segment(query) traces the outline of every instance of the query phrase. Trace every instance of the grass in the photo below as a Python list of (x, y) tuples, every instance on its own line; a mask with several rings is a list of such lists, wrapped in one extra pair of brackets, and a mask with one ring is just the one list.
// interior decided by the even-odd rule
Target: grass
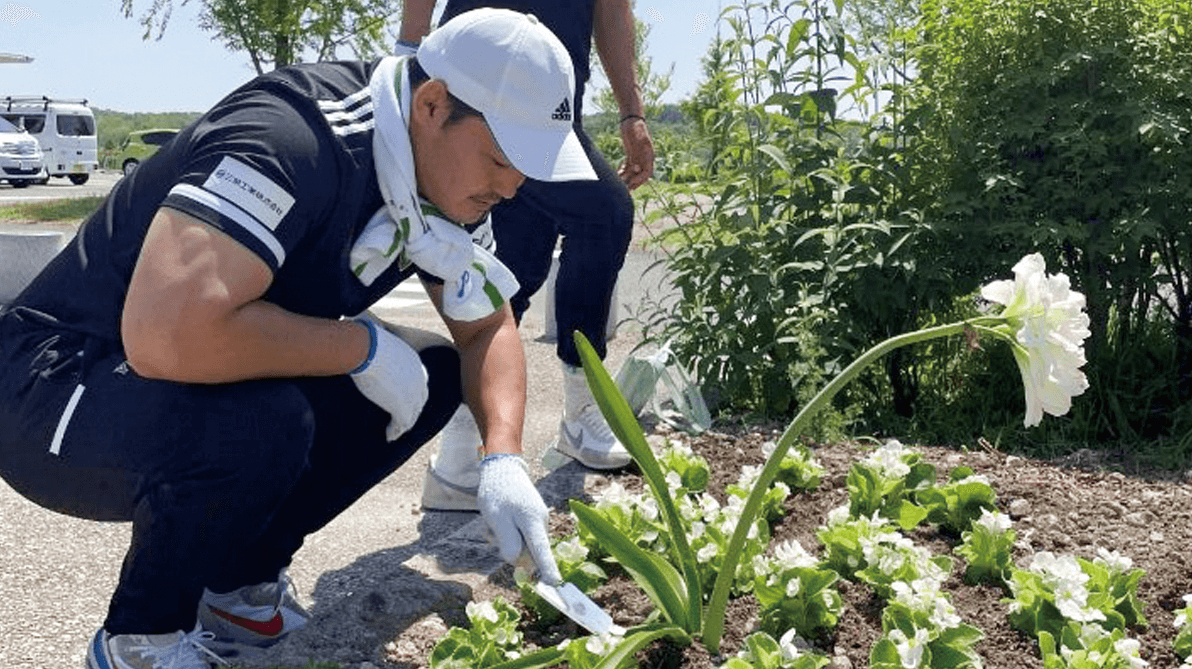
[(43, 221), (68, 222), (72, 220), (81, 220), (87, 217), (99, 207), (104, 198), (96, 196), (92, 197), (66, 198), (44, 202), (22, 203), (0, 207), (0, 221)]

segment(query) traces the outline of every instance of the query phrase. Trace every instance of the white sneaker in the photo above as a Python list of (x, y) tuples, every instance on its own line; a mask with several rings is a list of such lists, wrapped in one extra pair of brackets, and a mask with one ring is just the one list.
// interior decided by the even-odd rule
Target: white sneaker
[(628, 452), (616, 438), (592, 396), (582, 369), (564, 365), (564, 384), (565, 402), (564, 413), (556, 446), (558, 451), (593, 469), (607, 470), (618, 469), (627, 465), (633, 460)]
[(478, 511), (477, 498), (480, 474), (479, 470), (482, 441), (478, 427), (470, 410), (466, 405), (462, 404), (441, 432), (439, 453), (432, 457), (425, 476), (421, 503), (424, 509), (446, 511)]
[(214, 636), (197, 626), (194, 631), (188, 634), (179, 631), (169, 634), (143, 635), (112, 635), (100, 628), (89, 644), (86, 665), (88, 669), (210, 669), (228, 664), (204, 645)]
[(309, 621), (310, 615), (298, 602), (293, 593), (293, 584), (283, 569), (278, 581), (243, 587), (229, 593), (218, 594), (205, 589), (198, 608), (198, 621), (202, 628), (213, 635), (206, 645), (224, 656), (236, 655), (242, 645), (261, 648), (275, 644), (291, 632), (301, 628)]

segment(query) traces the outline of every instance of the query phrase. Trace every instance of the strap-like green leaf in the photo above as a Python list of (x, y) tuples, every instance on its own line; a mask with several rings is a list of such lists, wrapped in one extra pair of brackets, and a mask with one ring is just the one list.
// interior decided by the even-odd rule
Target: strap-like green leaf
[(686, 538), (686, 530), (667, 486), (663, 472), (645, 438), (635, 416), (589, 342), (581, 332), (575, 331), (574, 338), (588, 384), (601, 411), (614, 433), (637, 463), (653, 493), (666, 521), (675, 559), (681, 566), (686, 587), (686, 623), (680, 623), (687, 632), (695, 632), (702, 627), (702, 589), (695, 555)]
[(594, 536), (601, 546), (626, 569), (647, 595), (672, 623), (686, 629), (691, 617), (688, 610), (684, 580), (677, 570), (662, 558), (639, 547), (615, 526), (594, 509), (576, 500), (571, 500), (570, 507), (581, 525)]
[(668, 637), (681, 644), (686, 645), (690, 643), (690, 637), (679, 628), (671, 626), (667, 626), (659, 629), (641, 631), (630, 634), (607, 655), (594, 669), (616, 669), (633, 658), (634, 654), (656, 640)]

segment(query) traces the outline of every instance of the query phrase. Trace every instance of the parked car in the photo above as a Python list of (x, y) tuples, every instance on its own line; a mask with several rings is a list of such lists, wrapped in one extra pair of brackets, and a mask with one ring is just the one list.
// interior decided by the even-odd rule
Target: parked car
[(83, 185), (98, 167), (98, 144), (94, 114), (84, 99), (58, 99), (45, 96), (7, 96), (0, 99), (0, 117), (25, 130), (37, 140), (43, 153), (46, 173), (40, 181), (45, 182), (50, 177), (66, 177), (75, 185)]
[(131, 132), (110, 164), (111, 167), (118, 166), (125, 175), (131, 174), (143, 161), (155, 153), (159, 147), (172, 139), (180, 131), (177, 129), (148, 129)]
[(44, 172), (43, 155), (37, 140), (27, 132), (19, 128), (0, 116), (0, 178), (9, 182), (12, 187), (17, 188), (27, 187), (35, 181), (45, 177)]

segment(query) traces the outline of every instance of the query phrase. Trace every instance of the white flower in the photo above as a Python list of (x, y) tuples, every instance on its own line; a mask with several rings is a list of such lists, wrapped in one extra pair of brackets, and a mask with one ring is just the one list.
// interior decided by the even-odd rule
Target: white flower
[(1056, 590), (1055, 595), (1055, 603), (1057, 608), (1065, 617), (1078, 622), (1104, 621), (1106, 618), (1104, 613), (1099, 610), (1087, 607), (1087, 590), (1081, 587), (1072, 589)]
[(1104, 548), (1099, 548), (1094, 563), (1102, 565), (1112, 572), (1123, 573), (1131, 569), (1133, 565), (1132, 560), (1127, 556), (1123, 555), (1116, 551), (1111, 551)]
[(651, 495), (645, 495), (637, 500), (637, 508), (643, 517), (647, 520), (652, 521), (657, 520), (659, 516), (659, 512), (656, 499)]
[(779, 645), (785, 660), (790, 661), (797, 659), (801, 656), (803, 650), (809, 649), (810, 645), (801, 638), (796, 635), (796, 630), (792, 628), (783, 634), (779, 641)]
[(850, 519), (849, 504), (844, 504), (846, 505), (839, 506), (829, 511), (826, 521), (829, 527), (841, 524), (846, 522)]
[(737, 483), (738, 486), (747, 491), (752, 489), (756, 481), (760, 478), (762, 467), (751, 465), (747, 465), (742, 467)]
[(700, 510), (705, 520), (712, 523), (719, 514), (721, 509), (719, 501), (714, 497), (706, 493), (702, 493), (698, 499)]
[(668, 488), (672, 495), (682, 488), (682, 477), (676, 472), (672, 470), (665, 473), (665, 481)]
[(784, 567), (814, 568), (818, 562), (815, 557), (808, 553), (797, 539), (792, 539), (774, 546), (774, 554), (776, 561)]
[(1057, 416), (1062, 415), (1070, 409), (1071, 397), (1081, 394), (1088, 386), (1087, 379), (1079, 369), (1085, 362), (1083, 340), (1090, 336), (1088, 315), (1084, 312), (1085, 300), (1083, 294), (1070, 290), (1069, 278), (1062, 273), (1049, 276), (1045, 274), (1045, 262), (1041, 254), (1035, 253), (1025, 257), (1014, 266), (1015, 280), (992, 281), (981, 289), (981, 297), (1005, 306), (1002, 315), (1016, 331), (1013, 352), (1023, 378), (1026, 400), (1025, 426), (1038, 425), (1044, 412)]
[(991, 485), (988, 476), (981, 474), (972, 474), (955, 482), (955, 485), (958, 485), (968, 483), (980, 483), (988, 486)]
[(601, 492), (596, 495), (597, 507), (610, 506), (627, 506), (630, 501), (630, 496), (628, 492), (619, 482), (614, 479)]
[(1131, 669), (1142, 669), (1148, 666), (1148, 662), (1140, 658), (1140, 643), (1137, 639), (1124, 638), (1114, 642), (1114, 648), (1118, 655), (1128, 661)]
[(785, 586), (785, 594), (788, 599), (793, 599), (798, 595), (801, 589), (801, 579), (797, 578), (789, 578)]
[(494, 623), (498, 621), (498, 614), (490, 600), (482, 602), (468, 602), (465, 607), (465, 612), (470, 620), (479, 619), (487, 620)]
[(777, 442), (773, 440), (768, 440), (761, 445), (761, 450), (764, 458), (768, 460), (770, 456), (774, 453), (777, 447)]
[(903, 459), (907, 452), (903, 445), (896, 440), (890, 440), (878, 448), (866, 458), (865, 462), (877, 468), (884, 477), (898, 479), (906, 476), (911, 472), (909, 467)]
[(975, 522), (986, 529), (992, 534), (999, 535), (1007, 531), (1011, 528), (1011, 520), (1008, 515), (1004, 514), (999, 511), (991, 511), (987, 509), (983, 509), (980, 518)]
[(579, 541), (578, 535), (574, 535), (569, 539), (565, 540), (558, 543), (555, 548), (555, 553), (559, 560), (571, 562), (581, 562), (585, 560), (589, 553), (588, 549)]
[(894, 643), (903, 667), (907, 669), (914, 669), (920, 666), (923, 660), (924, 649), (929, 640), (928, 631), (920, 628), (915, 630), (915, 635), (914, 639), (908, 639), (904, 633), (898, 629), (891, 630), (889, 634), (890, 641)]
[(1183, 627), (1187, 622), (1190, 614), (1192, 614), (1192, 594), (1185, 594), (1182, 598), (1185, 604), (1184, 608), (1176, 611), (1175, 621), (1174, 624), (1177, 629)]

